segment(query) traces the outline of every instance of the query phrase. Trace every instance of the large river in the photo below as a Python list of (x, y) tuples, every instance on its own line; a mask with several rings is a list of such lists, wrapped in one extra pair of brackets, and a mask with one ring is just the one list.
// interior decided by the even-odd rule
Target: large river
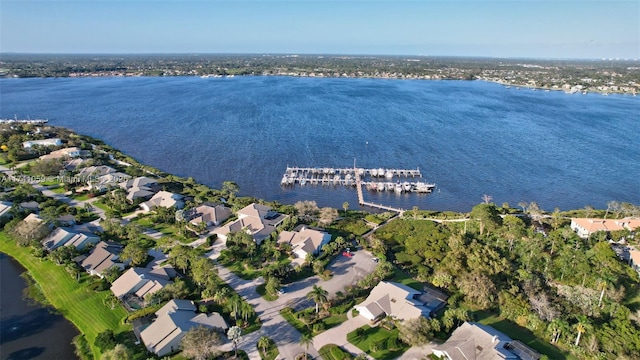
[(53, 125), (60, 125), (101, 139), (146, 164), (217, 187), (226, 179), (239, 183), (241, 194), (289, 203), (305, 199), (316, 200), (320, 206), (340, 207), (347, 200), (354, 209), (357, 202), (356, 190), (317, 186), (282, 188), (279, 183), (286, 166), (351, 167), (356, 157), (358, 167), (420, 168), (426, 181), (437, 183), (436, 191), (429, 195), (366, 192), (368, 200), (399, 207), (467, 211), (487, 193), (498, 204), (536, 201), (544, 210), (579, 208), (590, 205), (603, 209), (610, 200), (640, 203), (640, 97), (591, 94), (568, 95), (561, 92), (508, 88), (493, 83), (454, 81), (418, 81), (367, 79), (331, 79), (271, 77), (201, 78), (193, 77), (160, 78), (0, 79), (0, 118), (48, 118)]

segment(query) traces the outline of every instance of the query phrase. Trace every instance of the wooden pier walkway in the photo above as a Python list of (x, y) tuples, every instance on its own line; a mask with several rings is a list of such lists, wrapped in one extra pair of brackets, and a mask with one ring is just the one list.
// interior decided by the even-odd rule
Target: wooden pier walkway
[(398, 212), (401, 216), (405, 211), (404, 209), (396, 208), (379, 204), (367, 202), (364, 199), (362, 188), (362, 185), (359, 172), (354, 168), (355, 178), (359, 204), (362, 206), (366, 206), (380, 209), (388, 211)]

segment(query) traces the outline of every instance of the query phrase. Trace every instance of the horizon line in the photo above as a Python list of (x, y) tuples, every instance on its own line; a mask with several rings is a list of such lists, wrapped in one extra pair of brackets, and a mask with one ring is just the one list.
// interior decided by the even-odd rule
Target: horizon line
[(521, 56), (499, 56), (477, 55), (436, 55), (414, 54), (366, 54), (362, 53), (358, 54), (339, 53), (273, 52), (141, 52), (137, 53), (131, 52), (18, 52), (14, 51), (10, 52), (6, 52), (0, 51), (0, 56), (7, 55), (24, 55), (77, 56), (138, 56), (181, 55), (186, 56), (221, 55), (248, 56), (253, 56), (257, 55), (264, 56), (331, 56), (335, 57), (340, 56), (367, 57), (410, 57), (433, 58), (461, 58), (484, 59), (528, 60), (533, 60), (578, 61), (624, 61), (639, 62), (640, 58), (632, 58), (610, 57), (603, 58), (587, 57), (543, 57)]

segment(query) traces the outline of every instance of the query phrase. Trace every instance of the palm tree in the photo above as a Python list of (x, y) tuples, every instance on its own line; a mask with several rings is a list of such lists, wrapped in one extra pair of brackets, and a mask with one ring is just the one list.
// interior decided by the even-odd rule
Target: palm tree
[(308, 334), (304, 333), (306, 334), (302, 334), (299, 343), (300, 345), (305, 347), (305, 357), (306, 359), (306, 354), (308, 354), (309, 345), (313, 343), (312, 337)]
[(227, 301), (226, 300), (230, 292), (228, 288), (224, 287), (221, 287), (214, 295), (214, 300), (220, 304), (221, 304)]
[(575, 343), (575, 346), (578, 346), (581, 338), (581, 335), (588, 330), (589, 326), (590, 326), (588, 318), (585, 316), (579, 316), (578, 318), (578, 322), (575, 326), (575, 330), (577, 331), (577, 335)]
[(344, 202), (342, 205), (342, 206), (344, 210), (344, 216), (346, 219), (347, 215), (347, 211), (349, 207), (349, 203), (348, 202)]
[(263, 354), (266, 355), (267, 351), (267, 348), (271, 345), (271, 341), (267, 336), (264, 336), (260, 337), (257, 343), (257, 346), (262, 349)]
[(240, 328), (236, 326), (233, 326), (228, 330), (227, 335), (228, 339), (231, 340), (234, 348), (235, 354), (236, 359), (237, 357), (237, 346), (241, 338), (241, 336), (242, 332)]
[(248, 318), (254, 315), (255, 311), (252, 305), (245, 301), (243, 301), (240, 306), (240, 314), (245, 322), (248, 322)]
[(317, 285), (314, 285), (312, 290), (308, 293), (306, 297), (314, 301), (316, 306), (316, 313), (320, 312), (319, 311), (319, 304), (324, 303), (326, 302), (328, 298), (327, 299), (328, 292), (321, 287)]
[(239, 310), (242, 305), (243, 301), (241, 297), (235, 295), (228, 299), (227, 303), (227, 309), (231, 312), (233, 312), (234, 318), (234, 320), (237, 320)]

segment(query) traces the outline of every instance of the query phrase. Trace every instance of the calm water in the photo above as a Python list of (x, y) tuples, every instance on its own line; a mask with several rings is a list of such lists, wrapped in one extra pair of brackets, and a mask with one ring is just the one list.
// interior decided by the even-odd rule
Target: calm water
[(61, 315), (51, 314), (48, 309), (37, 306), (32, 306), (22, 299), (22, 293), (26, 286), (26, 281), (19, 276), (25, 270), (14, 260), (0, 252), (0, 359), (5, 360), (48, 359), (76, 359), (71, 341), (78, 333), (77, 329)]
[(65, 126), (103, 140), (149, 165), (217, 187), (225, 180), (237, 181), (243, 194), (289, 203), (304, 199), (316, 200), (319, 205), (339, 207), (347, 200), (353, 209), (358, 202), (355, 190), (314, 187), (283, 189), (279, 183), (286, 166), (349, 167), (357, 157), (358, 167), (420, 168), (426, 180), (439, 185), (432, 195), (367, 193), (368, 200), (406, 208), (416, 205), (424, 209), (467, 211), (487, 193), (499, 204), (537, 201), (544, 210), (582, 208), (587, 204), (602, 208), (611, 200), (640, 203), (640, 97), (567, 94), (556, 92), (508, 89), (496, 84), (481, 82), (382, 80), (378, 79), (327, 79), (272, 77), (243, 77), (215, 79), (177, 77), (173, 78), (0, 79), (0, 117), (48, 118), (52, 124)]

